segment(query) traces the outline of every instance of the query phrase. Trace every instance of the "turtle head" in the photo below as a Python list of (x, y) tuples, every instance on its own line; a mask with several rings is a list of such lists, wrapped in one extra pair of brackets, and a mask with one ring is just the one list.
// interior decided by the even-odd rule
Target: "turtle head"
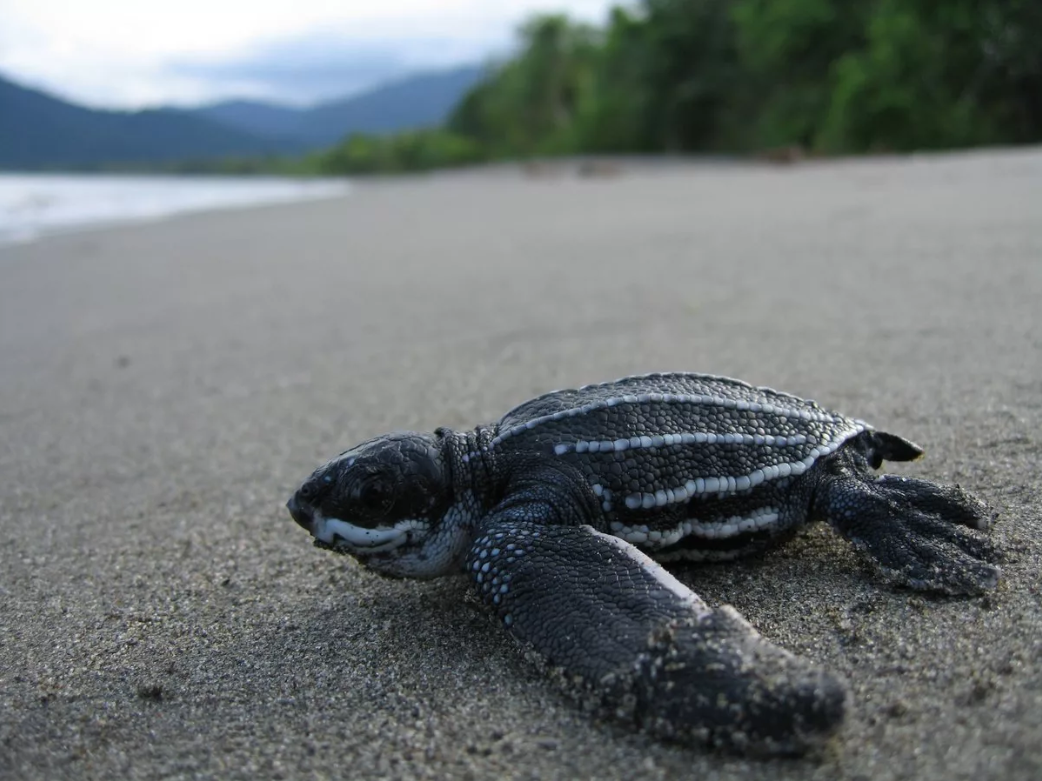
[(440, 440), (436, 435), (407, 432), (382, 436), (363, 443), (343, 453), (316, 469), (292, 496), (286, 506), (294, 520), (313, 535), (316, 546), (351, 555), (370, 569), (389, 576), (427, 578), (447, 573), (455, 565), (470, 539), (469, 527), (454, 500), (449, 471)]

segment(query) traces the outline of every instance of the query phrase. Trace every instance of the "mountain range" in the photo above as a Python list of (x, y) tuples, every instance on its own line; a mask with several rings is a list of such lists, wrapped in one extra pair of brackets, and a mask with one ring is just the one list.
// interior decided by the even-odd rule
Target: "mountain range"
[(387, 133), (442, 124), (463, 95), (483, 77), (485, 68), (473, 66), (444, 71), (419, 73), (351, 97), (304, 108), (252, 101), (228, 101), (190, 109), (160, 108), (132, 112), (97, 110), (80, 106), (0, 77), (0, 168), (28, 170), (95, 167), (107, 165), (165, 163), (177, 161), (299, 153), (330, 146), (351, 133)]

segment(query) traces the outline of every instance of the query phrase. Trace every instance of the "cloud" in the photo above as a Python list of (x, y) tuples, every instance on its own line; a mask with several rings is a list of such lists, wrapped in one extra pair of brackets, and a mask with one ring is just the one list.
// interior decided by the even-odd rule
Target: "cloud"
[(480, 61), (509, 47), (518, 24), (534, 11), (564, 11), (590, 21), (602, 19), (612, 0), (343, 0), (180, 0), (163, 3), (134, 0), (0, 0), (0, 74), (95, 107), (137, 107), (167, 103), (184, 105), (238, 96), (309, 102), (350, 93), (411, 71)]
[(346, 96), (414, 71), (479, 62), (509, 46), (509, 36), (487, 37), (477, 40), (463, 38), (433, 37), (390, 39), (355, 38), (324, 32), (267, 42), (230, 57), (180, 59), (166, 62), (164, 72), (175, 79), (203, 84), (215, 95), (235, 95), (305, 104)]

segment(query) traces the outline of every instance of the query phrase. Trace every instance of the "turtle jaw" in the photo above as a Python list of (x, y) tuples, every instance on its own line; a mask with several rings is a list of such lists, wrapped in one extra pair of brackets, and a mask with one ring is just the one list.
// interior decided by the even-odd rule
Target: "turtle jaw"
[(427, 530), (428, 523), (409, 519), (400, 521), (389, 527), (368, 528), (337, 518), (327, 517), (294, 495), (287, 503), (287, 509), (294, 520), (311, 534), (317, 547), (351, 555), (363, 559), (374, 554), (392, 552)]
[(386, 553), (394, 550), (405, 544), (418, 527), (415, 521), (401, 521), (390, 527), (365, 528), (337, 518), (326, 518), (319, 512), (314, 513), (310, 530), (317, 545), (361, 557), (377, 553)]

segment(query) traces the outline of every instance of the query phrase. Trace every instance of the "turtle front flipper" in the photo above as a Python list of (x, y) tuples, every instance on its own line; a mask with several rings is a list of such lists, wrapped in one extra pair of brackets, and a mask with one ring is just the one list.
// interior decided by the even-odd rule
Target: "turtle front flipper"
[(548, 504), (520, 503), (494, 513), (484, 524), (468, 555), (467, 570), (483, 602), (495, 609), (503, 623), (516, 638), (531, 649), (605, 711), (662, 738), (698, 740), (735, 749), (775, 754), (800, 753), (833, 733), (844, 720), (846, 688), (825, 670), (766, 641), (729, 606), (713, 610), (660, 566), (627, 542), (587, 527), (546, 524), (556, 513)]

